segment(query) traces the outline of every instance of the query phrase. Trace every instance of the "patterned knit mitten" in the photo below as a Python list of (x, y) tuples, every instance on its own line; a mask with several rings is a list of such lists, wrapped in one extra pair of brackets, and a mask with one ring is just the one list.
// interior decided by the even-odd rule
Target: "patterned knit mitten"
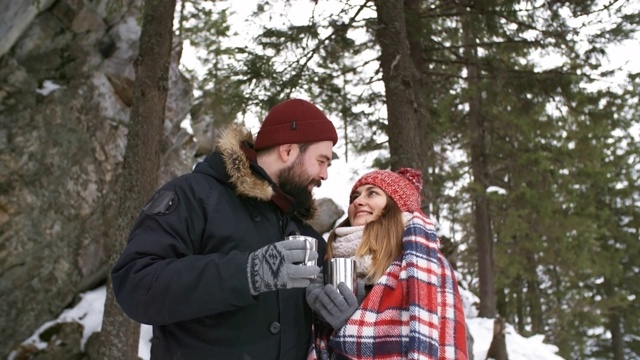
[[(295, 288), (303, 288), (309, 285), (311, 279), (319, 273), (320, 269), (318, 266), (312, 266), (298, 265), (294, 263), (302, 263), (305, 259), (306, 243), (301, 240), (284, 240), (261, 248), (249, 255), (247, 265), (247, 270), (251, 294), (255, 296), (262, 292), (280, 289)], [(315, 260), (318, 256), (317, 252), (311, 250), (309, 253), (309, 260)]]

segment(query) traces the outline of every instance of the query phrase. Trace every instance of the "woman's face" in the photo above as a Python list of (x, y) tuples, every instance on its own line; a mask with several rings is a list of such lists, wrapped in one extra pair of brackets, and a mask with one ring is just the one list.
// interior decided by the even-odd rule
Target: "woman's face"
[(383, 211), (383, 210), (387, 203), (387, 195), (379, 187), (372, 185), (363, 185), (354, 191), (350, 199), (350, 203), (348, 209), (348, 216), (351, 226), (355, 226), (364, 225), (379, 218)]

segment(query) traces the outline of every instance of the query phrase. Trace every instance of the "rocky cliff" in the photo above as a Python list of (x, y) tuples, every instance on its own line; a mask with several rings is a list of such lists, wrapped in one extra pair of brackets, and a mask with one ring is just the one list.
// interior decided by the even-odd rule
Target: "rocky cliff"
[[(114, 241), (118, 189), (115, 183), (123, 160), (135, 74), (132, 63), (137, 53), (139, 33), (140, 1), (126, 1), (112, 9), (106, 9), (107, 1), (71, 0), (0, 0), (0, 339), (0, 353), (3, 357), (44, 322), (54, 318), (73, 301), (76, 294), (105, 280), (111, 246)], [(193, 163), (194, 143), (180, 125), (187, 115), (192, 103), (192, 92), (187, 81), (178, 70), (180, 43), (176, 42), (170, 77), (170, 87), (165, 123), (166, 151), (164, 155), (162, 181), (190, 170)]]

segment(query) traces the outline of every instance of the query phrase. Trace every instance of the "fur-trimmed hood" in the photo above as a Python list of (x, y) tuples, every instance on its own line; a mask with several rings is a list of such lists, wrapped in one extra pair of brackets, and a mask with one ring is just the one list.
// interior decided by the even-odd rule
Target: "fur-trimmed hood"
[(250, 131), (241, 127), (236, 125), (232, 125), (223, 131), (220, 135), (216, 145), (216, 149), (222, 156), (226, 170), (230, 177), (230, 181), (234, 186), (239, 194), (265, 201), (269, 201), (274, 194), (271, 184), (266, 180), (253, 173), (251, 169), (249, 160), (241, 148), (242, 142), (247, 141), (253, 143), (254, 139)]
[[(276, 193), (271, 183), (254, 172), (251, 168), (251, 164), (250, 160), (244, 152), (241, 145), (245, 142), (254, 143), (254, 138), (249, 130), (238, 125), (231, 125), (221, 132), (216, 145), (216, 151), (221, 154), (226, 171), (230, 178), (229, 181), (234, 187), (238, 194), (264, 201), (270, 201)], [(306, 221), (311, 220), (315, 215), (317, 210), (315, 204), (307, 211), (297, 211), (293, 214), (299, 218)]]

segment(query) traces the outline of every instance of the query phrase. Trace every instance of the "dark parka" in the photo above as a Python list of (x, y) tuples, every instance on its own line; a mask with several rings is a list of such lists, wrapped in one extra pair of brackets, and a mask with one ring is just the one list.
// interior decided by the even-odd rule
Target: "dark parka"
[[(233, 126), (221, 136), (215, 152), (197, 165), (192, 173), (180, 177), (164, 185), (148, 203), (132, 229), (127, 246), (112, 270), (112, 284), (117, 301), (128, 316), (141, 323), (153, 325), (151, 359), (305, 359), (309, 347), (311, 318), (311, 311), (305, 303), (305, 289), (289, 289), (262, 293), (255, 297), (250, 294), (247, 270), (247, 258), (250, 252), (283, 239), (287, 234), (298, 233), (317, 237), (319, 246), (319, 257), (323, 258), (326, 245), (321, 236), (301, 219), (299, 214), (287, 215), (271, 199), (274, 194), (273, 186), (264, 171), (246, 157), (241, 144), (254, 142), (251, 133)], [(307, 220), (315, 210), (309, 210)]]

